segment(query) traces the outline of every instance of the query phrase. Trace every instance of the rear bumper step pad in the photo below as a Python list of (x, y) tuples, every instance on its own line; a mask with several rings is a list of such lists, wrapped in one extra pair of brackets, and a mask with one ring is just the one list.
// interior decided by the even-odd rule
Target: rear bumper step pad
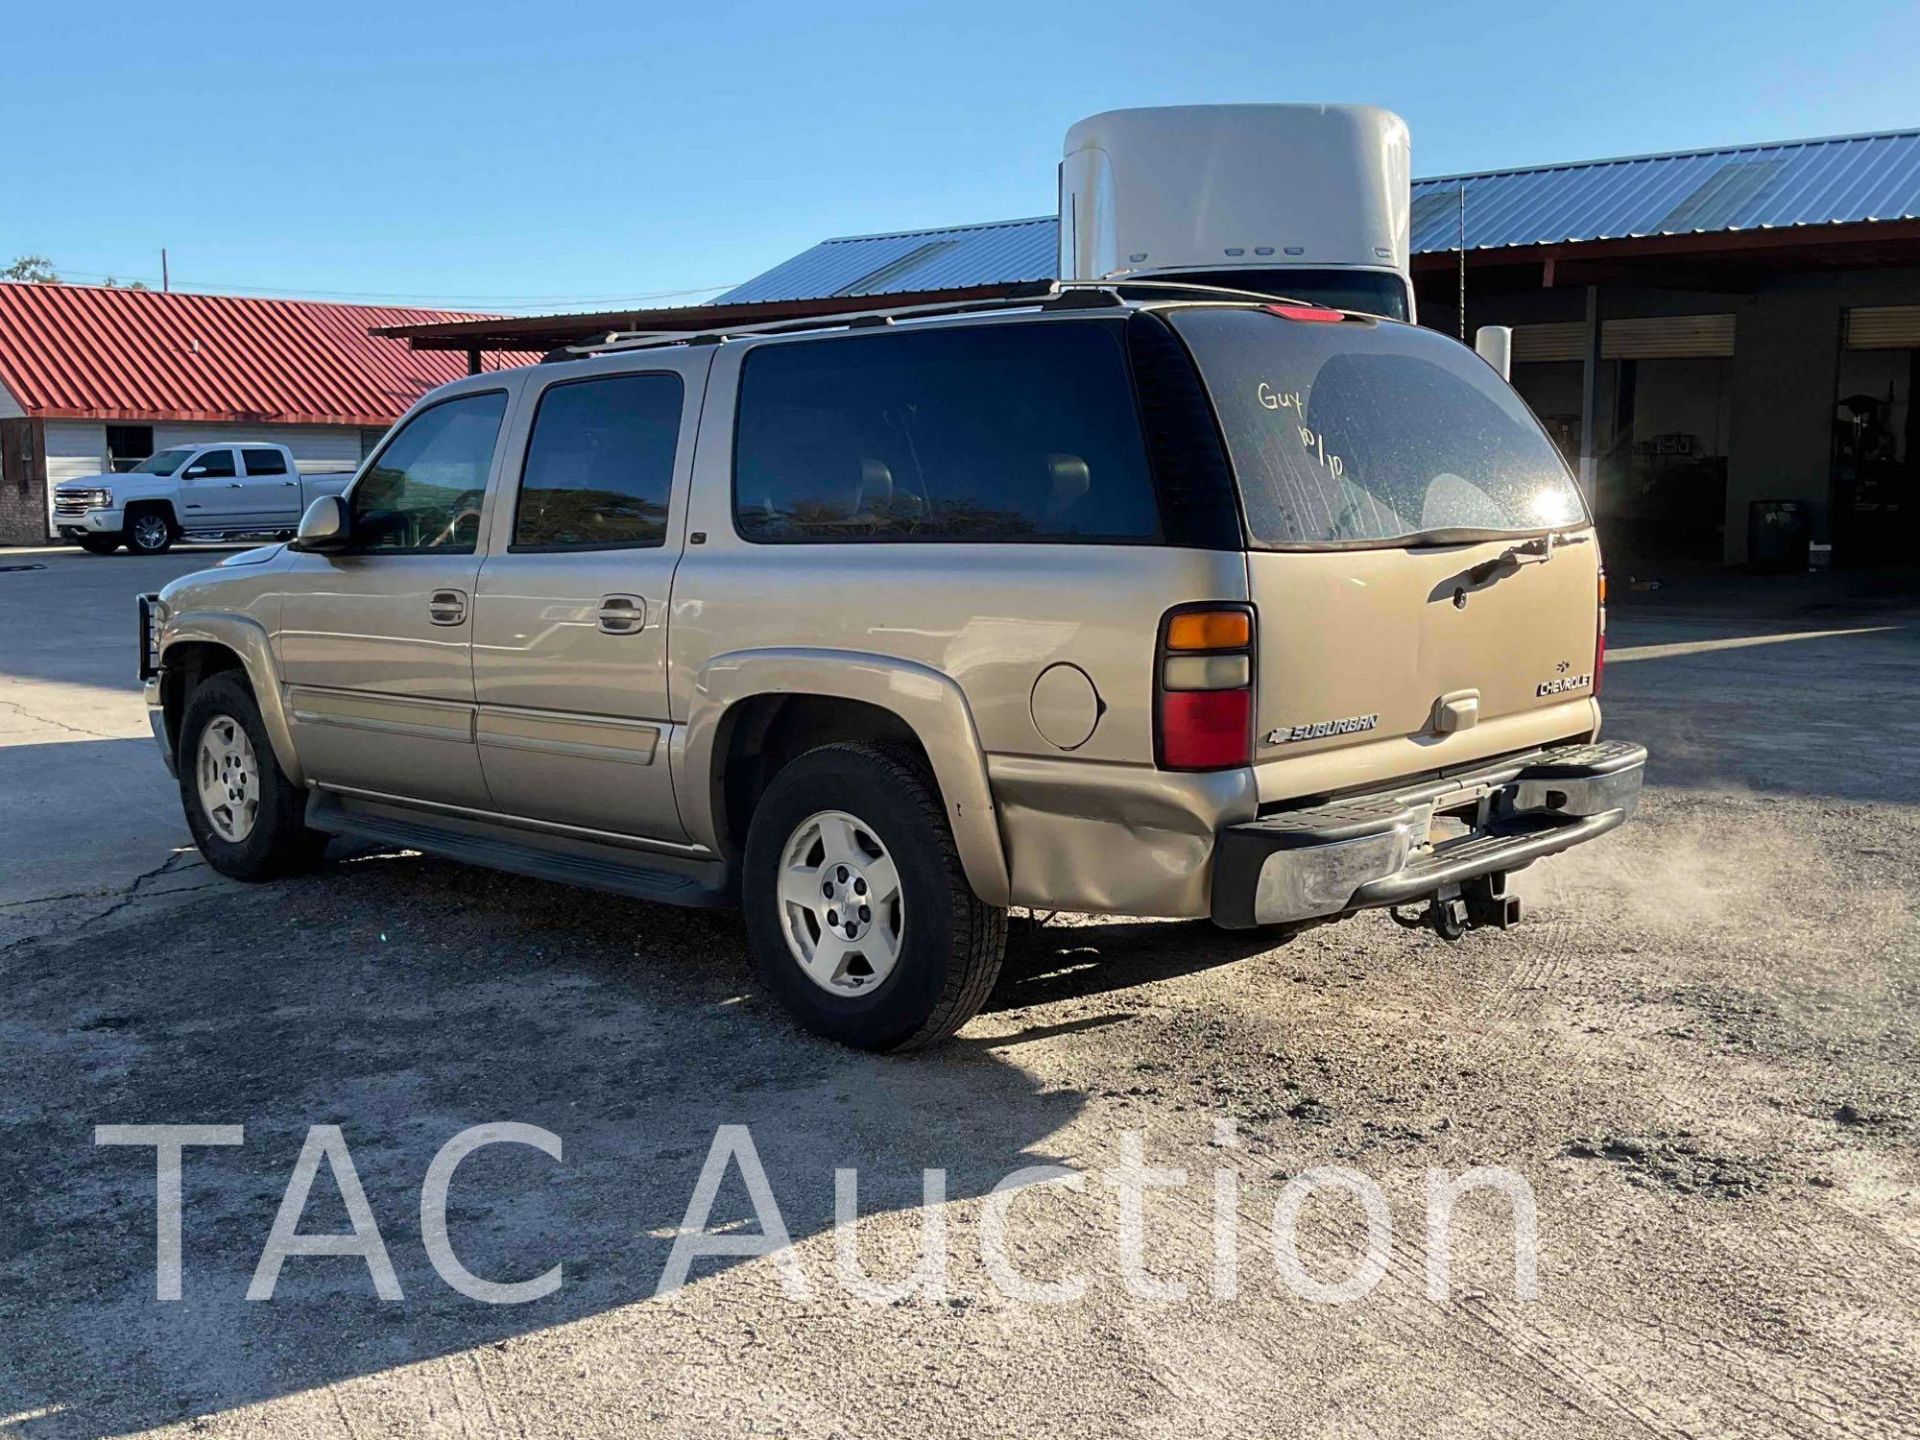
[[(1375, 792), (1275, 814), (1221, 831), (1215, 853), (1211, 912), (1216, 923), (1231, 928), (1312, 920), (1365, 908), (1408, 903), (1473, 878), (1516, 870), (1534, 860), (1594, 838), (1627, 821), (1637, 804), (1646, 758), (1644, 747), (1623, 740), (1552, 747), (1450, 776), (1421, 778), (1390, 792)], [(1470, 813), (1464, 833), (1434, 840), (1434, 817)]]

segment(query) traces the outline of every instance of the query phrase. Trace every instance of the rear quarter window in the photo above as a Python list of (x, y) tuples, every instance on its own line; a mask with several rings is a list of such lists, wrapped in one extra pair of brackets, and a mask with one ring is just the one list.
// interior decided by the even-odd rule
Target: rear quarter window
[(860, 541), (1151, 541), (1159, 537), (1159, 516), (1119, 325), (1095, 322), (1048, 322), (950, 328), (772, 344), (756, 348), (744, 360), (736, 431), (734, 509), (737, 530), (747, 539), (764, 543)]
[(1525, 404), (1478, 355), (1441, 335), (1406, 325), (1351, 319), (1337, 324), (1294, 321), (1260, 309), (1195, 308), (1173, 312), (1173, 324), (1197, 358), (1235, 471), (1249, 536), (1256, 545), (1284, 547), (1381, 544), (1444, 530), (1509, 533), (1585, 523), (1586, 508), (1564, 462)]

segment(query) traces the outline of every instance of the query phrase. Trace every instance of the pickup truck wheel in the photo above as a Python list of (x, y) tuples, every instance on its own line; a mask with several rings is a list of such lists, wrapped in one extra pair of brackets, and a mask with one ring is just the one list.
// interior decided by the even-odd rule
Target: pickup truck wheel
[(837, 744), (810, 751), (781, 770), (756, 806), (744, 856), (743, 898), (750, 948), (764, 982), (808, 1030), (860, 1048), (887, 1052), (915, 1049), (949, 1036), (979, 1011), (997, 978), (1006, 945), (1006, 912), (978, 900), (968, 883), (935, 786), (921, 767), (906, 758), (865, 745)]
[(176, 766), (186, 818), (196, 844), (211, 867), (228, 877), (250, 881), (270, 879), (308, 868), (319, 859), (328, 837), (305, 826), (306, 793), (287, 778), (276, 760), (252, 693), (235, 675), (222, 672), (194, 689), (185, 707)]
[(122, 542), (120, 534), (87, 534), (77, 538), (77, 542), (84, 551), (97, 555), (107, 555), (117, 550)]
[(139, 555), (159, 555), (169, 550), (174, 542), (175, 536), (171, 519), (163, 509), (151, 508), (132, 513), (127, 517), (124, 540), (130, 552)]

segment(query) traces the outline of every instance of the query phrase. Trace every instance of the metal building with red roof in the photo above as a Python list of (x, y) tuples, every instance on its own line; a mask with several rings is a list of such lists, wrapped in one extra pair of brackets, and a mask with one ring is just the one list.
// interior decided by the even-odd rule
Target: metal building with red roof
[[(301, 465), (327, 469), (358, 462), (372, 442), (424, 393), (469, 371), (468, 358), (458, 353), (413, 351), (402, 341), (370, 335), (374, 328), (482, 318), (434, 310), (178, 293), (50, 283), (0, 283), (0, 543), (41, 543), (48, 537), (48, 492), (59, 480), (124, 468), (167, 446), (215, 438), (270, 440), (288, 445)], [(538, 357), (496, 352), (486, 357), (487, 368), (505, 368)]]

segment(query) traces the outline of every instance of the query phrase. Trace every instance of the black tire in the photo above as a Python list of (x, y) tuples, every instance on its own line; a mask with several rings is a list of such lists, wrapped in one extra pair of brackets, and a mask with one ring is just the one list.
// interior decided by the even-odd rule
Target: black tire
[[(935, 783), (916, 760), (865, 745), (835, 744), (807, 752), (779, 772), (754, 811), (745, 847), (742, 899), (750, 949), (763, 981), (806, 1029), (849, 1045), (874, 1051), (906, 1051), (947, 1038), (980, 1010), (998, 976), (1006, 945), (1006, 911), (978, 900), (968, 884)], [(834, 994), (810, 978), (789, 946), (778, 885), (784, 851), (802, 823), (827, 811), (845, 812), (882, 844), (897, 870), (903, 906), (894, 968), (870, 990)]]
[(129, 510), (122, 538), (129, 552), (136, 555), (156, 556), (167, 552), (178, 536), (171, 514), (161, 505)]
[[(305, 826), (306, 791), (294, 785), (279, 767), (253, 694), (236, 672), (226, 671), (207, 679), (190, 694), (184, 711), (176, 762), (183, 808), (193, 839), (210, 866), (223, 875), (245, 881), (261, 881), (296, 873), (317, 863), (329, 837)], [(200, 795), (201, 741), (209, 726), (228, 719), (244, 731), (257, 765), (257, 802), (249, 830), (237, 841), (221, 836)]]
[(76, 539), (82, 549), (88, 553), (96, 555), (109, 555), (119, 548), (123, 538), (117, 533), (111, 534), (85, 534)]

